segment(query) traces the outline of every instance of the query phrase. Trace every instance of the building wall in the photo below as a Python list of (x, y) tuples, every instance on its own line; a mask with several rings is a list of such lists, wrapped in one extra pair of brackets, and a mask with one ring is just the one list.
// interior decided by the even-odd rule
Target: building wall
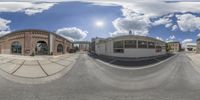
[[(1, 47), (1, 51), (0, 49), (1, 53), (7, 54), (10, 54), (11, 50), (11, 45), (12, 43), (17, 41), (21, 44), (22, 48), (24, 48), (24, 44), (25, 38), (23, 37), (25, 37), (23, 32), (20, 32), (16, 34), (12, 34), (8, 36), (6, 36), (2, 38), (0, 38), (1, 44), (0, 42)], [(22, 54), (24, 54), (24, 49), (22, 49)]]
[(185, 46), (185, 51), (188, 52), (196, 52), (197, 47), (196, 43), (187, 43)]
[(155, 52), (155, 49), (142, 49), (136, 48), (138, 49), (124, 49), (124, 53), (113, 53), (113, 56), (120, 57), (142, 57), (155, 56), (162, 55), (166, 53), (167, 52), (163, 51), (158, 53)]
[[(37, 44), (38, 41), (45, 41), (48, 46), (48, 50), (49, 50), (48, 54), (52, 53), (52, 54), (56, 55), (66, 53), (68, 52), (68, 49), (72, 48), (71, 45), (72, 43), (66, 39), (60, 36), (54, 34), (47, 31), (39, 30), (23, 30), (19, 31), (13, 32), (9, 34), (2, 37), (0, 37), (0, 53), (5, 54), (10, 54), (11, 52), (11, 44), (16, 41), (17, 41), (21, 44), (22, 48), (22, 55), (32, 55), (30, 54), (35, 53), (35, 48)], [(58, 53), (57, 50), (57, 46), (58, 44), (62, 44), (64, 49), (63, 53)]]
[(167, 44), (170, 49), (169, 51), (172, 52), (179, 52), (181, 48), (180, 43), (178, 42), (171, 42), (167, 43)]
[[(31, 41), (31, 44), (29, 44), (31, 47), (31, 51), (30, 49), (31, 52), (24, 55), (29, 55), (33, 52), (35, 52), (35, 48), (37, 44), (37, 42), (42, 41), (46, 42), (49, 47), (49, 41), (48, 43), (49, 35), (48, 34), (50, 33), (47, 32), (34, 31), (30, 32), (29, 36), (30, 35), (32, 34), (32, 38), (29, 40), (26, 41)], [(27, 31), (26, 35), (28, 33)]]
[(200, 39), (198, 39), (197, 42), (197, 53), (200, 54)]
[[(66, 40), (58, 36), (55, 36), (54, 49), (53, 54), (57, 54), (56, 55), (65, 53), (66, 51), (66, 46), (63, 46), (67, 43), (63, 42)], [(57, 52), (57, 47), (60, 43), (62, 45), (64, 50), (62, 51), (64, 52)]]
[(165, 46), (165, 43), (158, 41), (157, 41), (147, 38), (141, 37), (143, 38), (137, 37), (124, 37), (120, 38), (113, 39), (101, 40), (97, 40), (95, 46), (95, 50), (96, 54), (103, 55), (118, 57), (146, 57), (153, 56), (162, 55), (166, 53), (166, 48), (163, 48), (161, 52), (156, 52), (156, 48), (150, 49), (152, 48), (124, 48), (124, 53), (116, 53), (114, 52), (113, 43), (116, 41), (133, 40), (143, 40), (148, 41), (155, 42), (158, 44), (156, 45), (161, 44), (163, 46)]

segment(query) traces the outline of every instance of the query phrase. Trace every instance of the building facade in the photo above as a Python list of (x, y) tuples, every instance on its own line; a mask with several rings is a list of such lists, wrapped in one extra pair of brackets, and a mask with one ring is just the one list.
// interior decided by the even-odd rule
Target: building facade
[(180, 42), (168, 42), (167, 44), (167, 48), (169, 52), (179, 52), (181, 50), (181, 46)]
[(26, 29), (28, 30), (21, 30), (13, 32), (10, 33), (0, 37), (0, 53), (3, 54), (13, 54), (30, 55), (55, 55), (67, 53), (72, 46), (72, 42), (61, 36), (55, 33), (46, 31), (44, 30), (30, 29)]
[(90, 43), (89, 41), (75, 41), (73, 44), (75, 48), (76, 48), (80, 51), (89, 51)]
[(185, 46), (185, 48), (184, 48), (186, 52), (196, 52), (197, 44), (195, 43), (186, 43)]
[(126, 35), (124, 36), (120, 36), (104, 39), (100, 38), (96, 38), (95, 41), (95, 48), (93, 52), (94, 52), (98, 55), (103, 55), (115, 57), (122, 57), (131, 58), (148, 57), (162, 55), (166, 54), (166, 51), (165, 42), (149, 37), (142, 36), (130, 35)]
[(200, 54), (200, 38), (198, 39), (197, 40), (197, 44), (196, 53)]

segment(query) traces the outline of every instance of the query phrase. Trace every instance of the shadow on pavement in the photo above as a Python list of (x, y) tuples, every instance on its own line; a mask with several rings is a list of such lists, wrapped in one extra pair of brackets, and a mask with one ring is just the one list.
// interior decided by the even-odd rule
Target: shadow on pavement
[(155, 57), (151, 57), (137, 58), (127, 58), (113, 57), (101, 55), (98, 55), (89, 53), (88, 55), (93, 58), (95, 59), (99, 59), (100, 60), (111, 64), (116, 65), (128, 67), (139, 67), (153, 64), (157, 63), (166, 59), (173, 56), (175, 54), (170, 54), (168, 53), (164, 55)]

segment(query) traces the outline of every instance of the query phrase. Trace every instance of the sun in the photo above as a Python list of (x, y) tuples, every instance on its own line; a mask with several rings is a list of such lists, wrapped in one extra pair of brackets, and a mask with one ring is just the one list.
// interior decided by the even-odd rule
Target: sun
[(104, 26), (104, 22), (102, 21), (96, 21), (95, 24), (97, 27), (103, 27)]

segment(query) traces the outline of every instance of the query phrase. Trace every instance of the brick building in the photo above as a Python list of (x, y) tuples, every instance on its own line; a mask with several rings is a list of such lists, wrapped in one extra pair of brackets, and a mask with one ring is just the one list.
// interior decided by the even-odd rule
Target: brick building
[(180, 42), (168, 42), (167, 45), (167, 49), (171, 52), (179, 52), (181, 50), (181, 46)]
[(30, 29), (26, 29), (28, 30), (23, 30), (15, 31), (0, 37), (0, 53), (3, 54), (12, 54), (31, 55), (47, 55), (51, 54), (55, 55), (67, 53), (72, 46), (72, 42), (61, 36), (52, 32), (49, 32), (44, 30)]

